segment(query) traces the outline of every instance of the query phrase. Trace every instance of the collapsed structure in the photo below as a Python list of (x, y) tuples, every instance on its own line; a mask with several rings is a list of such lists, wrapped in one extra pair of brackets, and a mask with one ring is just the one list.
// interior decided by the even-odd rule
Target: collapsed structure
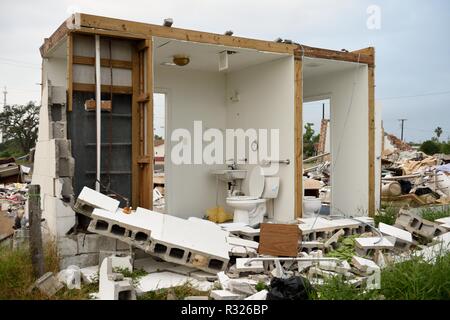
[[(76, 13), (66, 20), (42, 46), (43, 74), (42, 104), (32, 183), (41, 185), (43, 214), (53, 235), (64, 238), (74, 226), (85, 231), (90, 221), (74, 212), (73, 203), (85, 185), (110, 194), (113, 189), (122, 206), (152, 208), (153, 170), (153, 93), (166, 93), (166, 133), (181, 127), (194, 134), (193, 121), (202, 121), (204, 128), (240, 128), (246, 130), (250, 128), (279, 129), (280, 149), (275, 161), (280, 161), (278, 175), (280, 188), (276, 198), (267, 200), (269, 218), (279, 222), (288, 222), (302, 216), (303, 204), (302, 122), (302, 102), (319, 97), (327, 97), (332, 99), (332, 111), (330, 119), (332, 170), (331, 212), (342, 216), (373, 215), (378, 205), (379, 179), (378, 143), (376, 139), (380, 114), (375, 114), (374, 87), (374, 48), (368, 48), (352, 52), (328, 50), (297, 44), (249, 39)], [(165, 162), (166, 186), (166, 213), (180, 217), (203, 216), (206, 209), (216, 204), (230, 209), (226, 202), (226, 187), (216, 187), (216, 179), (210, 175), (211, 169), (222, 169), (224, 165), (190, 164), (174, 165), (170, 149), (175, 143), (166, 143)], [(248, 153), (241, 158), (233, 158), (243, 170), (250, 171), (255, 165), (246, 162)], [(248, 141), (257, 149), (259, 140)], [(244, 179), (242, 189), (247, 187)]]

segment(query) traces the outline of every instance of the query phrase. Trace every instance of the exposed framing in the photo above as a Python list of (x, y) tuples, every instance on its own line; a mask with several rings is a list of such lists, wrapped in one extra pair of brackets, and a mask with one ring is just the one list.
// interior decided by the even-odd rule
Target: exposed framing
[[(294, 67), (295, 82), (294, 105), (295, 126), (294, 130), (295, 140), (295, 217), (302, 217), (303, 180), (302, 137), (302, 108), (303, 100), (302, 57), (309, 57), (362, 63), (368, 65), (369, 69), (368, 135), (369, 155), (368, 163), (369, 171), (369, 182), (368, 189), (369, 193), (368, 214), (372, 217), (375, 213), (375, 77), (375, 53), (372, 47), (351, 52), (330, 50), (298, 44), (289, 44), (230, 36), (123, 20), (78, 13), (73, 15), (62, 24), (50, 38), (46, 38), (40, 49), (42, 57), (47, 57), (57, 45), (68, 35), (67, 53), (68, 61), (67, 83), (68, 93), (68, 111), (72, 110), (72, 90), (91, 91), (94, 86), (77, 84), (72, 82), (72, 72), (73, 64), (92, 64), (92, 60), (73, 56), (73, 41), (72, 37), (73, 33), (87, 34), (141, 40), (133, 56), (133, 63), (111, 60), (107, 61), (101, 60), (102, 66), (111, 66), (121, 68), (132, 69), (132, 88), (113, 86), (113, 92), (132, 94), (132, 189), (132, 203), (134, 207), (138, 205), (148, 208), (152, 208), (153, 162), (153, 69), (152, 36), (209, 44), (251, 49), (262, 51), (288, 54), (293, 55), (295, 60)], [(138, 52), (143, 50), (147, 53), (141, 56)], [(139, 144), (133, 143), (139, 140)]]

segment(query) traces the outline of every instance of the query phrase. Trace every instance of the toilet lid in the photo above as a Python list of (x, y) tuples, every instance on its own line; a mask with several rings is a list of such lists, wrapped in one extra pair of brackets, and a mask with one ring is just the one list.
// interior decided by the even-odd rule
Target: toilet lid
[(250, 196), (256, 197), (260, 198), (263, 192), (264, 188), (265, 177), (262, 175), (262, 171), (260, 166), (255, 166), (252, 170), (249, 179), (249, 192)]

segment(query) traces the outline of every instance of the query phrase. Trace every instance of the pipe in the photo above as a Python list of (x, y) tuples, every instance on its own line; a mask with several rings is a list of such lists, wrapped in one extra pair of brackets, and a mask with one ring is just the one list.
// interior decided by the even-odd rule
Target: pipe
[(95, 64), (96, 86), (96, 162), (96, 181), (95, 188), (97, 192), (100, 192), (101, 166), (101, 67), (100, 60), (101, 62), (100, 49), (100, 36), (95, 34)]
[(255, 258), (250, 258), (243, 264), (246, 266), (250, 266), (252, 262), (259, 261), (306, 261), (310, 262), (331, 261), (341, 261), (337, 258), (313, 258), (287, 257), (283, 258), (277, 257), (259, 257)]

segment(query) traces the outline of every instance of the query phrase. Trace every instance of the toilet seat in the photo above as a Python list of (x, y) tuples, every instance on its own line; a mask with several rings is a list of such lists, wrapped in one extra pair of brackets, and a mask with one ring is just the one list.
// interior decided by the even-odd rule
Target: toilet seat
[(233, 196), (231, 197), (227, 197), (227, 200), (232, 201), (241, 201), (256, 200), (260, 198), (253, 196)]

